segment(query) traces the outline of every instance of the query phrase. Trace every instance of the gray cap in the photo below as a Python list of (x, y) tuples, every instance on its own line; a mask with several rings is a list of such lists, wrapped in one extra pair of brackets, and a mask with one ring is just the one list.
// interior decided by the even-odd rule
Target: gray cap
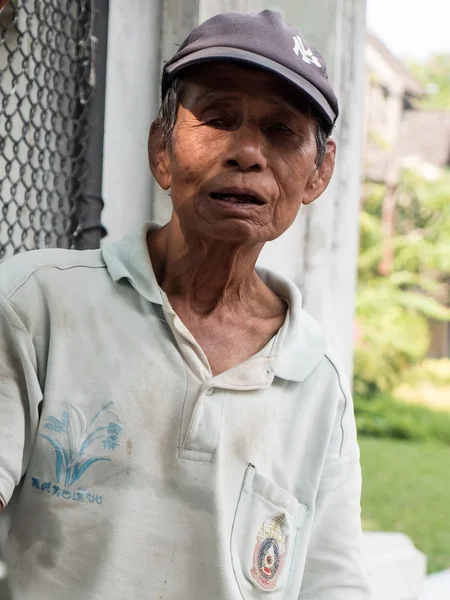
[(269, 10), (256, 14), (249, 14), (237, 12), (221, 13), (207, 20), (191, 32), (174, 56), (164, 66), (162, 80), (162, 95), (163, 99), (171, 82), (183, 70), (191, 66), (211, 62), (228, 62), (250, 66), (275, 73), (298, 89), (302, 95), (307, 97), (329, 124), (333, 125), (339, 113), (338, 102), (329, 82), (325, 62), (321, 54), (303, 38), (299, 30), (295, 27), (286, 23), (280, 13)]

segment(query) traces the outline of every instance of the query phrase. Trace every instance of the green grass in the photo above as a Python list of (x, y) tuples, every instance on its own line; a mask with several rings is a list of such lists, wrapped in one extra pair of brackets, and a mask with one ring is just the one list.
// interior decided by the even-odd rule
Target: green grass
[(362, 496), (363, 526), (366, 530), (395, 531), (404, 533), (412, 539), (418, 549), (424, 552), (428, 558), (428, 569), (430, 573), (450, 568), (450, 447), (440, 444), (384, 439), (367, 438), (360, 436), (361, 460), (363, 475), (363, 492)]

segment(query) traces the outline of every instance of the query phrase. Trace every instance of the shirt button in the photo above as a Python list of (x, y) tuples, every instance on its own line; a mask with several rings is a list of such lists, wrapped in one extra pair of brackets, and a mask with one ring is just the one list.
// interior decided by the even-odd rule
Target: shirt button
[(212, 388), (214, 387), (210, 388), (206, 391), (206, 395), (209, 396), (213, 394), (214, 392), (214, 388)]

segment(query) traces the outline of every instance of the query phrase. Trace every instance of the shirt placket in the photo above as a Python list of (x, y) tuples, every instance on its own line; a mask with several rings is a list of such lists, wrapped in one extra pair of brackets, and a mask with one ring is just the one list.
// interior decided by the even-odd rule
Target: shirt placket
[(195, 404), (185, 438), (180, 449), (180, 458), (197, 461), (206, 462), (210, 462), (213, 455), (219, 439), (222, 421), (223, 406), (225, 391), (214, 387), (211, 383), (207, 382), (202, 388)]
[(193, 410), (188, 428), (179, 453), (180, 458), (194, 461), (211, 462), (221, 434), (223, 409), (227, 394), (265, 388), (270, 386), (274, 377), (271, 357), (248, 361), (215, 377), (208, 381), (202, 386)]
[[(265, 388), (270, 386), (274, 377), (274, 356), (256, 356), (214, 377), (212, 373), (206, 356), (195, 339), (176, 314), (171, 306), (165, 293), (161, 292), (165, 317), (176, 338), (185, 361), (190, 364), (186, 367), (191, 370), (199, 381), (204, 381), (200, 386), (199, 392), (192, 409), (186, 433), (180, 441), (179, 454), (179, 459), (202, 462), (211, 462), (219, 441), (222, 425), (222, 419), (224, 404), (227, 394)], [(186, 344), (194, 351), (194, 355), (189, 353)]]

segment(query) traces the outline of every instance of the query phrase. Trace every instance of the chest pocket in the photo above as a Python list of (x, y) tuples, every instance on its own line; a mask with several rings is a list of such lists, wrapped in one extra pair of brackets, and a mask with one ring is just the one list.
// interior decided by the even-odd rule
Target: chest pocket
[(299, 503), (295, 497), (260, 474), (253, 465), (248, 465), (237, 508), (232, 532), (231, 547), (233, 567), (242, 596), (246, 600), (255, 600), (264, 598), (274, 600), (297, 598), (298, 594), (290, 596), (288, 589), (293, 555), (301, 534), (301, 529), (307, 509), (305, 505)]

